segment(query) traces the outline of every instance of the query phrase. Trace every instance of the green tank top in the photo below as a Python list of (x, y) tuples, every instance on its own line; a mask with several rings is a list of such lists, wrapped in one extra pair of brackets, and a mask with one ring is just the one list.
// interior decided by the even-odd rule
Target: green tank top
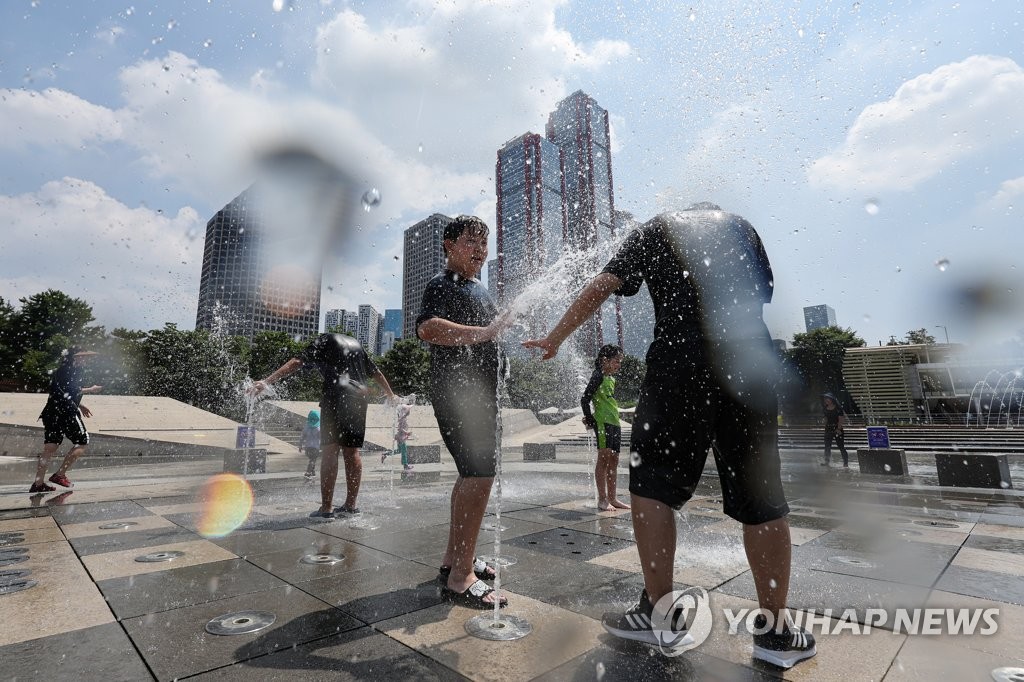
[(594, 394), (592, 401), (594, 405), (594, 417), (597, 422), (608, 425), (619, 425), (619, 415), (618, 406), (614, 396), (614, 392), (616, 381), (615, 377), (610, 375), (605, 375), (600, 385)]

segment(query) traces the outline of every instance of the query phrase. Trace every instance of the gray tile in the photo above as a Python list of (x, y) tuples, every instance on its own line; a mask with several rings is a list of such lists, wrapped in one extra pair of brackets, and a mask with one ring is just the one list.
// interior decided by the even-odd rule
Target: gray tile
[[(576, 560), (560, 558), (547, 553), (520, 548), (510, 549), (509, 554), (515, 557), (516, 563), (502, 570), (502, 583), (517, 593), (592, 616), (594, 612), (583, 603), (588, 595), (601, 591), (601, 587), (625, 580), (637, 581), (638, 574)], [(622, 585), (622, 590), (614, 589), (609, 592), (621, 593), (626, 601), (635, 601), (642, 585), (642, 579), (631, 586), (637, 588), (634, 592), (628, 587)], [(612, 594), (603, 594), (607, 602), (612, 600)]]
[(372, 568), (349, 572), (339, 577), (330, 577), (301, 583), (300, 589), (367, 623), (374, 623), (441, 603), (440, 586), (437, 570), (412, 561), (402, 561), (378, 568)]
[(70, 540), (71, 545), (80, 556), (161, 545), (180, 542), (188, 542), (202, 539), (199, 535), (181, 527), (174, 526), (161, 528), (135, 531), (126, 530), (121, 532), (100, 534), (74, 538)]
[(319, 543), (324, 541), (324, 535), (312, 529), (303, 527), (283, 529), (275, 531), (261, 531), (251, 530), (235, 532), (223, 538), (210, 538), (211, 542), (241, 557), (252, 556), (294, 549), (313, 548)]
[(1007, 552), (1017, 554), (1024, 554), (1024, 541), (1010, 539), (991, 536), (979, 535), (971, 534), (963, 544), (964, 547), (995, 551)]
[(158, 572), (101, 581), (97, 584), (118, 619), (122, 619), (214, 601), (246, 593), (263, 591), (285, 585), (283, 581), (241, 559), (200, 564)]
[(1, 674), (4, 679), (47, 680), (79, 679), (84, 680), (153, 680), (132, 643), (118, 624), (109, 623), (0, 647)]
[[(929, 587), (936, 581), (958, 550), (957, 546), (912, 542), (904, 539), (883, 544), (877, 543), (870, 539), (833, 532), (793, 549), (793, 565), (838, 575), (862, 577), (924, 587)], [(862, 565), (844, 561), (847, 557), (868, 562)], [(832, 535), (831, 540), (816, 545), (815, 541)]]
[(394, 640), (369, 628), (364, 627), (268, 655), (254, 657), (241, 662), (200, 675), (193, 679), (210, 680), (293, 680), (299, 678), (312, 681), (355, 680), (417, 680), (447, 682), (462, 681), (466, 678)]
[[(50, 512), (48, 508), (44, 507), (38, 508), (29, 508), (15, 509), (0, 511), (0, 520), (8, 520), (49, 516)], [(0, 496), (0, 507), (3, 507), (3, 500)], [(21, 495), (19, 492), (18, 496), (20, 499)]]
[[(341, 574), (365, 568), (375, 568), (400, 560), (396, 557), (361, 545), (327, 536), (314, 547), (292, 549), (249, 557), (248, 561), (289, 583), (297, 583)], [(302, 557), (310, 554), (324, 554), (339, 555), (343, 558), (336, 564), (309, 564), (301, 562)]]
[(150, 511), (133, 501), (113, 501), (109, 502), (81, 503), (70, 503), (60, 506), (56, 506), (49, 508), (53, 517), (59, 524), (77, 523), (129, 518), (137, 516), (151, 515)]
[(562, 558), (587, 561), (596, 557), (629, 547), (632, 542), (607, 536), (573, 530), (565, 528), (557, 528), (512, 539), (507, 544), (510, 548), (518, 547), (546, 553)]
[(935, 585), (934, 589), (1020, 605), (1024, 605), (1024, 583), (1019, 576), (956, 566), (949, 566)]
[(582, 521), (593, 520), (601, 517), (595, 508), (594, 512), (563, 509), (552, 507), (536, 507), (529, 509), (525, 509), (509, 513), (502, 516), (554, 526), (571, 525)]
[[(249, 594), (161, 613), (142, 616), (123, 621), (124, 627), (151, 669), (160, 680), (170, 680), (200, 673), (253, 657), (301, 644), (359, 627), (359, 621), (290, 586)], [(250, 634), (229, 636), (211, 635), (204, 630), (211, 619), (240, 611), (266, 611), (275, 614), (276, 620), (269, 628)]]

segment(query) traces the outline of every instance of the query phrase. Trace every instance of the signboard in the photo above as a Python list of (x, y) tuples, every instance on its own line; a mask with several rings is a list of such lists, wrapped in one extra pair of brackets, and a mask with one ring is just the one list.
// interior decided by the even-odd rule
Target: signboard
[(867, 438), (869, 448), (889, 448), (890, 444), (887, 427), (883, 426), (869, 426), (867, 429)]
[(256, 427), (252, 426), (237, 426), (236, 443), (236, 449), (242, 449), (253, 448), (255, 445)]

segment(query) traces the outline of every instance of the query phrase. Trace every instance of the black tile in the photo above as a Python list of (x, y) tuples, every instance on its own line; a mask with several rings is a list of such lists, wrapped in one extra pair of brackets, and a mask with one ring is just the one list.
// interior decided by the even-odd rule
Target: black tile
[(68, 541), (80, 556), (161, 545), (182, 542), (196, 541), (203, 538), (188, 530), (177, 526), (166, 527), (133, 531), (127, 530), (73, 538)]
[(506, 543), (510, 547), (520, 547), (550, 554), (562, 558), (584, 561), (632, 546), (632, 542), (607, 536), (573, 530), (566, 528), (556, 528), (549, 530), (515, 538)]
[(153, 515), (150, 511), (133, 501), (113, 501), (109, 502), (81, 503), (70, 503), (59, 506), (50, 507), (50, 511), (53, 517), (60, 525), (100, 521)]
[(936, 584), (935, 589), (949, 592), (1020, 605), (1024, 605), (1024, 580), (1019, 576), (958, 566), (949, 566)]
[(116, 616), (121, 619), (214, 601), (247, 593), (267, 590), (285, 585), (283, 581), (241, 559), (207, 563), (157, 572), (100, 581), (97, 584)]
[(600, 514), (596, 508), (592, 511), (570, 510), (551, 507), (537, 507), (508, 513), (505, 517), (511, 518), (554, 526), (570, 525), (583, 521), (601, 518)]
[(314, 548), (325, 539), (323, 534), (308, 528), (290, 528), (274, 531), (257, 531), (253, 530), (237, 531), (223, 538), (210, 538), (211, 542), (241, 557), (252, 556), (293, 549)]
[(1016, 554), (1024, 554), (1024, 541), (984, 535), (978, 534), (971, 534), (962, 546), (985, 550), (1006, 552)]
[[(22, 508), (0, 511), (0, 521), (9, 520), (50, 516), (50, 509), (44, 506), (34, 508)], [(4, 503), (4, 499), (0, 496), (0, 508)], [(20, 499), (23, 495), (19, 494), (16, 496)]]
[(0, 675), (5, 679), (22, 680), (58, 680), (69, 679), (92, 680), (153, 680), (132, 643), (118, 624), (110, 623), (0, 647)]
[(349, 572), (340, 579), (336, 577), (325, 578), (301, 583), (300, 589), (367, 623), (374, 623), (442, 603), (437, 570), (412, 561), (401, 561), (378, 568), (372, 568)]
[[(573, 610), (583, 609), (585, 605), (577, 598), (589, 595), (601, 586), (624, 580), (635, 580), (639, 574), (576, 560), (560, 558), (543, 552), (518, 548), (509, 550), (509, 554), (515, 557), (516, 563), (503, 569), (502, 585), (506, 585), (514, 592), (550, 603), (558, 602)], [(623, 598), (635, 600), (639, 593), (638, 588), (630, 597), (628, 588)], [(642, 585), (642, 580), (634, 585)]]
[[(169, 680), (196, 674), (252, 657), (301, 644), (359, 627), (359, 621), (291, 586), (238, 596), (214, 602), (128, 619), (122, 622), (127, 632), (158, 679)], [(251, 634), (227, 636), (208, 634), (205, 629), (207, 623), (214, 618), (241, 611), (266, 611), (275, 614), (277, 620), (268, 628)]]
[(239, 663), (203, 674), (193, 679), (212, 680), (216, 679), (239, 680), (292, 680), (299, 679), (312, 681), (355, 680), (417, 680), (445, 682), (455, 682), (467, 679), (394, 640), (369, 628), (364, 627), (268, 655), (251, 658)]
[[(289, 583), (296, 583), (331, 576), (337, 576), (355, 570), (377, 567), (400, 560), (396, 557), (361, 545), (327, 536), (314, 547), (294, 549), (248, 557), (248, 561)], [(302, 557), (310, 554), (326, 554), (339, 555), (343, 558), (336, 564), (309, 564), (301, 562)]]

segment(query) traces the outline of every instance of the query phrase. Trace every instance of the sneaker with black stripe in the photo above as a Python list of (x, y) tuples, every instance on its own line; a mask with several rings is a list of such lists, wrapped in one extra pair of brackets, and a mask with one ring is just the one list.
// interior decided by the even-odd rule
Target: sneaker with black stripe
[[(813, 635), (787, 622), (781, 630), (774, 628), (763, 634), (753, 634), (753, 654), (754, 658), (767, 662), (782, 668), (788, 669), (800, 661), (816, 656), (816, 647)], [(758, 631), (765, 629), (768, 620), (762, 613), (756, 617), (753, 630)]]
[[(605, 613), (601, 621), (606, 631), (615, 636), (656, 646), (662, 646), (670, 642), (673, 648), (687, 646), (695, 641), (689, 633), (681, 634), (685, 629), (684, 618), (676, 617), (672, 619), (673, 632), (656, 630), (655, 625), (652, 621), (653, 607), (644, 588), (637, 604), (623, 613)], [(658, 619), (658, 625), (662, 625), (665, 619)]]

